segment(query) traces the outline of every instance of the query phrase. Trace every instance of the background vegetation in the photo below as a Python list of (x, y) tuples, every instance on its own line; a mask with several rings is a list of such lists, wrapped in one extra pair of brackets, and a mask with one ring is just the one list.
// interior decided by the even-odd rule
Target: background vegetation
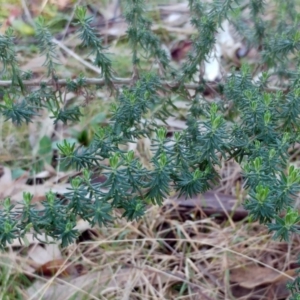
[[(3, 216), (23, 199), (40, 210), (42, 201), (52, 202), (51, 195), (57, 195), (56, 209), (67, 200), (64, 195), (78, 184), (77, 177), (88, 178), (94, 185), (105, 182), (107, 173), (78, 171), (82, 167), (90, 167), (88, 160), (74, 160), (76, 170), (57, 160), (62, 153), (68, 158), (68, 147), (74, 144), (90, 150), (94, 140), (103, 134), (98, 128), (108, 128), (113, 117), (116, 130), (123, 130), (129, 140), (120, 148), (135, 155), (145, 168), (164, 167), (171, 141), (177, 140), (179, 146), (186, 144), (177, 132), (187, 132), (188, 142), (193, 143), (192, 152), (181, 149), (193, 166), (201, 161), (191, 172), (184, 173), (185, 166), (166, 172), (181, 174), (172, 178), (177, 184), (175, 190), (169, 190), (163, 176), (155, 187), (144, 186), (145, 202), (135, 202), (133, 206), (122, 206), (93, 223), (102, 224), (114, 217), (114, 222), (107, 227), (91, 227), (84, 212), (72, 223), (77, 231), (65, 233), (65, 228), (52, 236), (62, 238), (48, 245), (43, 235), (34, 236), (28, 227), (23, 233), (22, 241), (2, 233), (1, 242), (9, 241), (1, 255), (1, 299), (176, 299), (285, 299), (290, 296), (285, 284), (296, 276), (299, 237), (289, 233), (298, 231), (297, 193), (299, 189), (298, 156), (298, 49), (299, 45), (297, 1), (253, 1), (235, 4), (230, 1), (215, 1), (208, 17), (198, 17), (204, 8), (191, 0), (192, 16), (185, 2), (152, 2), (143, 7), (141, 1), (130, 9), (121, 1), (76, 1), (12, 2), (1, 2), (2, 34), (11, 26), (14, 30), (15, 58), (21, 65), (21, 70), (33, 72), (12, 79), (16, 81), (30, 79), (39, 83), (47, 78), (70, 79), (63, 102), (69, 110), (60, 110), (50, 100), (48, 110), (40, 109), (38, 115), (34, 115), (33, 106), (15, 106), (7, 96), (7, 86), (1, 88), (0, 157), (1, 162), (0, 193), (3, 203)], [(125, 86), (134, 85), (138, 78), (151, 92), (142, 96), (152, 100), (139, 124), (129, 123), (136, 126), (134, 132), (125, 132), (130, 115), (124, 115), (127, 96), (140, 97), (139, 90), (126, 90)], [(75, 5), (84, 5), (92, 26), (103, 40), (98, 46), (111, 58), (111, 66), (99, 52), (90, 53), (82, 44), (74, 25), (75, 20), (87, 25), (83, 10), (75, 12)], [(208, 135), (201, 145), (193, 140), (199, 129), (196, 124), (217, 132), (217, 139), (210, 146)], [(143, 16), (153, 19), (152, 29), (160, 39), (150, 35), (144, 19), (134, 19), (130, 13), (138, 5), (146, 10)], [(171, 69), (161, 86), (154, 76), (142, 76), (144, 70), (159, 75), (167, 66)], [(104, 69), (104, 80), (86, 90), (82, 73), (87, 78), (97, 78)], [(131, 34), (126, 35), (127, 25), (144, 30), (139, 45)], [(120, 158), (115, 156), (103, 162), (109, 173)], [(235, 127), (230, 144), (227, 129), (235, 122), (243, 125)], [(122, 87), (124, 98), (117, 98), (113, 84)], [(170, 81), (178, 82), (178, 76), (186, 86), (170, 85)], [(145, 214), (142, 218), (129, 223), (120, 217), (135, 219)], [(293, 298), (297, 299), (297, 285), (293, 285)], [(233, 155), (221, 160), (220, 152)], [(48, 25), (54, 39), (45, 30), (44, 23)], [(282, 241), (272, 239), (271, 229)], [(191, 153), (199, 151), (199, 157), (190, 157)], [(4, 71), (1, 82), (9, 78)], [(268, 229), (257, 222), (269, 223)], [(85, 43), (95, 41), (84, 36)], [(159, 207), (151, 205), (151, 201), (163, 205)], [(199, 181), (201, 174), (206, 174), (203, 182)], [(77, 241), (64, 248), (73, 238)], [(244, 136), (256, 137), (250, 142)], [(4, 233), (15, 233), (10, 227)], [(26, 117), (35, 121), (26, 124)], [(208, 182), (212, 191), (206, 193)], [(210, 55), (214, 42), (216, 50)], [(239, 151), (228, 151), (228, 146)], [(191, 56), (186, 53), (194, 48)], [(185, 193), (192, 198), (185, 200)], [(228, 12), (230, 22), (225, 21)]]

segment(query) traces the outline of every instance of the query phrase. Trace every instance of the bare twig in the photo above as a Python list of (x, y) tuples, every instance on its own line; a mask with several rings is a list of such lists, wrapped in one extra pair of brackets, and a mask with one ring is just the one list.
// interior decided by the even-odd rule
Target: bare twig
[[(21, 82), (26, 86), (38, 86), (42, 85), (51, 86), (64, 86), (69, 82), (65, 79), (60, 79), (54, 82), (51, 80), (46, 81), (44, 80), (25, 80)], [(88, 85), (98, 85), (102, 86), (106, 84), (106, 83), (105, 79), (101, 78), (86, 78), (84, 82)], [(114, 78), (112, 81), (113, 84), (118, 85), (130, 85), (132, 82), (132, 78)], [(180, 83), (176, 82), (173, 82), (163, 81), (162, 84), (165, 87), (172, 88), (176, 88), (180, 86)], [(0, 80), (0, 86), (3, 87), (8, 87), (12, 84), (12, 80)], [(196, 84), (190, 83), (192, 84), (184, 84), (184, 87), (188, 89), (198, 89), (200, 86), (200, 84)], [(211, 87), (211, 84), (208, 86)]]
[[(45, 85), (43, 86), (66, 86), (68, 81), (68, 80), (64, 79), (60, 79), (54, 82), (54, 81), (49, 79), (48, 81), (44, 80), (26, 80), (22, 81), (23, 85), (30, 87)], [(164, 87), (170, 89), (175, 89), (181, 87), (179, 86), (184, 86), (186, 89), (195, 90), (199, 89), (202, 85), (203, 88), (203, 83), (187, 83), (183, 84), (179, 82), (173, 81), (174, 82), (168, 81), (162, 81), (161, 84)], [(103, 86), (107, 84), (104, 78), (85, 78), (85, 85), (96, 85)], [(115, 85), (131, 85), (133, 81), (132, 78), (118, 78), (116, 77), (109, 82)], [(217, 88), (220, 83), (205, 83), (205, 90), (210, 93), (217, 94)], [(85, 61), (78, 56), (78, 60), (84, 65), (98, 73), (101, 73), (101, 70)], [(269, 87), (264, 90), (270, 92), (276, 92), (280, 90), (284, 93), (287, 93), (289, 89), (287, 88)], [(0, 87), (7, 87), (11, 86), (12, 82), (11, 80), (0, 80)], [(65, 46), (57, 40), (60, 45), (58, 45), (62, 48)], [(73, 51), (72, 56), (76, 55)]]
[(69, 18), (69, 19), (63, 31), (61, 40), (63, 41), (64, 40), (69, 28), (72, 21), (74, 17), (77, 6), (79, 6), (80, 5), (82, 0), (77, 0), (77, 3), (74, 5), (73, 10), (70, 17)]
[(90, 69), (99, 74), (101, 74), (101, 69), (100, 69), (97, 67), (86, 61), (85, 60), (63, 44), (63, 43), (54, 38), (51, 40), (56, 44), (68, 54), (74, 58), (78, 61), (83, 65), (89, 69)]

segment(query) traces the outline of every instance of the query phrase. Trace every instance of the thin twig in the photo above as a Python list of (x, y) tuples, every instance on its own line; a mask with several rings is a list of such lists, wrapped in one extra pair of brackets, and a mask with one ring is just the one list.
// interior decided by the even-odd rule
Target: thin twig
[(74, 17), (76, 9), (81, 3), (82, 0), (77, 0), (77, 2), (74, 6), (70, 17), (69, 18), (69, 19), (63, 31), (61, 40), (63, 41), (64, 40), (69, 28), (72, 21)]
[[(60, 79), (54, 82), (54, 81), (49, 79), (48, 81), (44, 80), (23, 80), (22, 82), (24, 86), (32, 87), (37, 86), (66, 86), (69, 80), (64, 79)], [(85, 78), (85, 85), (96, 85), (103, 86), (108, 83), (102, 78)], [(132, 78), (118, 78), (116, 77), (109, 82), (115, 85), (128, 85), (132, 84)], [(173, 82), (169, 81), (162, 81), (161, 84), (164, 87), (170, 89), (175, 89), (181, 86), (181, 84), (181, 83), (174, 81)], [(186, 83), (182, 84), (186, 89), (195, 90), (199, 89), (202, 85), (203, 88), (203, 83)], [(205, 83), (205, 88), (209, 91), (213, 91), (216, 93), (217, 88), (220, 83)], [(96, 73), (101, 73), (100, 69), (88, 63), (78, 56), (77, 60), (80, 60), (83, 65), (87, 65), (91, 69), (93, 68)], [(267, 92), (276, 92), (280, 90), (284, 92), (284, 93), (288, 92), (288, 88), (282, 88), (282, 89), (275, 87), (269, 87), (264, 90)], [(0, 87), (7, 87), (11, 86), (12, 82), (11, 80), (0, 80)], [(56, 41), (60, 43), (59, 47), (63, 48), (65, 46), (58, 41)], [(73, 52), (72, 56), (77, 54)]]
[(27, 21), (34, 27), (35, 27), (35, 24), (32, 18), (26, 2), (25, 0), (21, 0), (22, 7), (24, 11)]
[(63, 44), (63, 43), (58, 40), (54, 38), (52, 38), (52, 42), (53, 42), (56, 44), (68, 54), (74, 58), (81, 63), (81, 64), (97, 73), (97, 74), (101, 74), (102, 73), (101, 69), (100, 69), (86, 61), (85, 60)]
[[(49, 81), (41, 80), (26, 80), (22, 81), (23, 85), (26, 86), (39, 86), (43, 85), (48, 86), (64, 86), (67, 84), (68, 80), (64, 79), (60, 79), (54, 82), (52, 82), (54, 81), (49, 79)], [(85, 84), (88, 85), (98, 85), (102, 86), (106, 84), (106, 83), (105, 79), (101, 78), (86, 78), (85, 80)], [(129, 85), (133, 82), (131, 78), (115, 78), (111, 80), (111, 82), (116, 85)], [(181, 85), (177, 82), (172, 82), (164, 81), (160, 84), (165, 87), (174, 88), (178, 87)], [(11, 80), (0, 80), (0, 86), (3, 87), (7, 87), (11, 86), (12, 82)], [(184, 87), (188, 89), (198, 89), (200, 86), (200, 84), (184, 84)]]
[[(86, 67), (92, 70), (98, 74), (101, 74), (101, 69), (98, 68), (83, 59), (73, 51), (67, 47), (60, 41), (54, 38), (52, 38), (52, 42), (56, 44), (57, 45), (68, 54), (74, 58)], [(22, 6), (26, 16), (28, 22), (34, 27), (35, 27), (35, 23), (31, 15), (26, 2), (25, 0), (21, 0)], [(75, 13), (75, 9), (74, 9), (71, 16), (69, 20), (70, 23), (71, 21)], [(69, 23), (68, 23), (65, 29), (63, 35), (63, 39), (69, 24)], [(78, 5), (79, 5), (81, 1), (82, 0), (78, 0), (77, 6)], [(4, 86), (2, 85), (0, 85), (0, 86)]]

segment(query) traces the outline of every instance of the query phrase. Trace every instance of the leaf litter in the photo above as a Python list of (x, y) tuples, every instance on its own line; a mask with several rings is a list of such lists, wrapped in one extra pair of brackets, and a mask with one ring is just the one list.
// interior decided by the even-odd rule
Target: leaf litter
[[(294, 278), (300, 244), (299, 237), (293, 237), (291, 244), (274, 241), (263, 226), (243, 221), (248, 215), (241, 205), (242, 189), (239, 185), (239, 171), (231, 161), (220, 168), (221, 179), (220, 186), (216, 190), (191, 199), (166, 198), (162, 208), (150, 207), (144, 219), (130, 223), (117, 219), (116, 225), (106, 228), (90, 228), (88, 223), (78, 219), (77, 227), (80, 233), (77, 243), (65, 249), (61, 248), (60, 244), (41, 235), (37, 241), (29, 232), (22, 243), (16, 240), (1, 255), (0, 266), (10, 265), (11, 272), (22, 273), (34, 282), (28, 289), (23, 289), (23, 299), (125, 299), (231, 299), (286, 299), (288, 295), (285, 285), (287, 281)], [(33, 177), (43, 179), (42, 184), (27, 185), (28, 180), (33, 178), (27, 172), (14, 180), (11, 168), (0, 166), (0, 198), (11, 197), (13, 204), (21, 201), (23, 192), (28, 191), (34, 194), (34, 203), (41, 203), (46, 192), (51, 190), (60, 195), (67, 191), (69, 185), (67, 178), (73, 174), (63, 172), (59, 173), (45, 163), (43, 170)], [(217, 44), (204, 67), (204, 75), (210, 82), (221, 81), (232, 65), (240, 65), (240, 59), (257, 60), (258, 53), (253, 49), (247, 49), (240, 38), (235, 35), (229, 24), (226, 20), (216, 35)], [(172, 35), (176, 34), (175, 40), (165, 45), (174, 64), (180, 64), (185, 58), (191, 46), (191, 35), (195, 32), (189, 22), (187, 2), (160, 6), (154, 8), (160, 12), (160, 24), (154, 24), (152, 29), (158, 32), (164, 30)], [(106, 40), (112, 41), (115, 46), (114, 52), (118, 53), (118, 43), (126, 32), (126, 27), (121, 15), (119, 1), (113, 1), (106, 6), (99, 8), (99, 30)], [(56, 128), (45, 126), (46, 131), (42, 133), (35, 128), (30, 129), (29, 141), (33, 149), (44, 135), (52, 139)], [(169, 133), (185, 128), (185, 122), (176, 117), (167, 120)], [(132, 149), (143, 159), (150, 148), (149, 141), (145, 140)], [(27, 62), (27, 67), (34, 68), (37, 75), (42, 71), (38, 62), (33, 59)], [(69, 1), (51, 1), (62, 10), (67, 8)], [(65, 45), (75, 48), (78, 41), (72, 37), (65, 40)], [(178, 101), (178, 107), (183, 110), (186, 103)], [(45, 3), (38, 8), (39, 13), (46, 9)], [(0, 155), (2, 161), (10, 156)]]

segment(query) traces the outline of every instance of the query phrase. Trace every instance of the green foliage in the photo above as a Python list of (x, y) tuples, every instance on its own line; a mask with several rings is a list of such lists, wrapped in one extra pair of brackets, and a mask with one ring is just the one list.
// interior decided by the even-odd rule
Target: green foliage
[(104, 48), (101, 40), (97, 36), (97, 32), (91, 25), (92, 17), (86, 17), (86, 8), (82, 7), (77, 7), (76, 12), (76, 16), (78, 19), (78, 26), (79, 24), (78, 34), (79, 38), (83, 41), (83, 45), (91, 49), (90, 55), (94, 55), (95, 59), (94, 60), (94, 65), (101, 68), (103, 76), (107, 84), (110, 84), (112, 77), (111, 61), (107, 57), (104, 53)]
[[(295, 272), (297, 272), (297, 276), (295, 280), (293, 282), (289, 282), (287, 285), (287, 288), (290, 290), (291, 294), (291, 298), (290, 296), (289, 300), (299, 300), (300, 298), (300, 279), (299, 272), (300, 274), (300, 269), (299, 269)], [(298, 258), (298, 263), (300, 262), (300, 258)]]
[[(23, 209), (14, 207), (8, 198), (4, 199), (0, 213), (0, 244), (3, 248), (15, 238), (21, 237), (30, 230), (61, 239), (64, 246), (72, 243), (77, 236), (75, 226), (78, 216), (94, 225), (106, 225), (114, 221), (116, 208), (122, 212), (122, 216), (131, 221), (142, 217), (148, 203), (161, 205), (164, 198), (174, 192), (189, 197), (209, 190), (219, 179), (217, 168), (225, 160), (234, 159), (241, 165), (244, 185), (249, 193), (244, 204), (249, 213), (251, 219), (267, 225), (276, 238), (287, 240), (292, 233), (299, 233), (300, 216), (294, 205), (296, 195), (300, 192), (300, 171), (290, 164), (289, 150), (299, 142), (300, 122), (300, 74), (298, 50), (300, 46), (299, 23), (293, 1), (277, 2), (278, 21), (272, 24), (263, 20), (264, 2), (251, 0), (246, 6), (232, 0), (207, 2), (190, 0), (191, 22), (198, 32), (193, 38), (193, 48), (185, 63), (177, 73), (171, 68), (167, 54), (161, 47), (160, 39), (151, 31), (151, 21), (145, 15), (145, 0), (127, 0), (125, 18), (128, 24), (127, 36), (132, 50), (133, 73), (130, 85), (118, 90), (111, 61), (107, 58), (106, 50), (91, 23), (92, 19), (86, 16), (86, 9), (78, 6), (75, 13), (78, 36), (82, 41), (82, 47), (88, 48), (96, 66), (101, 68), (103, 83), (111, 89), (116, 98), (110, 108), (111, 117), (109, 123), (98, 128), (92, 141), (80, 146), (65, 141), (57, 145), (60, 155), (61, 164), (81, 170), (82, 175), (71, 180), (71, 187), (63, 202), (51, 192), (47, 194), (41, 211), (31, 204), (32, 195), (23, 193)], [(0, 92), (4, 95), (0, 105), (0, 113), (17, 125), (30, 122), (40, 109), (47, 108), (52, 114), (54, 124), (60, 121), (66, 124), (79, 121), (82, 113), (79, 106), (68, 107), (64, 99), (68, 92), (79, 93), (98, 80), (92, 81), (82, 75), (75, 79), (62, 81), (57, 76), (56, 48), (45, 22), (40, 17), (36, 24), (36, 38), (41, 54), (45, 55), (48, 81), (33, 89), (26, 85), (24, 80), (30, 80), (32, 74), (21, 72), (16, 59), (12, 29), (0, 36), (0, 61), (3, 66), (2, 79), (11, 80), (9, 85), (2, 85)], [(263, 71), (258, 82), (253, 82), (251, 68), (245, 64), (238, 70), (234, 70), (218, 91), (225, 102), (221, 105), (203, 100), (201, 84), (192, 100), (187, 116), (187, 128), (169, 138), (165, 128), (157, 125), (157, 120), (165, 121), (174, 107), (171, 98), (173, 94), (191, 98), (183, 83), (192, 79), (201, 64), (207, 59), (215, 43), (215, 33), (224, 19), (229, 19), (239, 32), (246, 36), (249, 46), (263, 50), (260, 64), (273, 68), (273, 74)], [(152, 158), (146, 167), (132, 152), (124, 150), (127, 143), (135, 143), (143, 137), (150, 137), (152, 144)], [(153, 60), (151, 64), (158, 63), (160, 71), (143, 72), (139, 65), (141, 55)], [(282, 89), (274, 91), (267, 87), (271, 74), (289, 82)], [(253, 24), (246, 28), (241, 21), (244, 8), (250, 9)], [(225, 117), (223, 106), (231, 102), (232, 118)], [(104, 183), (94, 183), (92, 179), (94, 173), (105, 176)], [(164, 80), (174, 78), (176, 84), (171, 89)]]
[(133, 0), (131, 1), (127, 1), (127, 9), (125, 14), (125, 18), (128, 24), (128, 28), (127, 32), (130, 46), (132, 47), (133, 53), (132, 57), (132, 61), (134, 65), (134, 71), (137, 71), (136, 67), (139, 63), (138, 51), (138, 47), (142, 48), (146, 53), (147, 57), (153, 57), (158, 60), (162, 67), (165, 68), (168, 66), (169, 60), (166, 53), (160, 46), (160, 40), (156, 35), (152, 33), (151, 28), (151, 21), (145, 15), (145, 1), (141, 0)]

